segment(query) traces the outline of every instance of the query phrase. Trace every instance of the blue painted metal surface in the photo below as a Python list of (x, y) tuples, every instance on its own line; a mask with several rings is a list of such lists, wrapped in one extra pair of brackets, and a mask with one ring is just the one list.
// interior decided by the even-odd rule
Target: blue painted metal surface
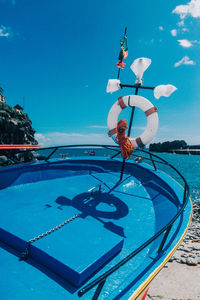
[[(78, 157), (69, 160), (44, 162), (8, 167), (0, 169), (0, 191), (1, 203), (0, 238), (2, 248), (0, 258), (2, 276), (1, 285), (1, 299), (66, 299), (78, 299), (77, 292), (87, 283), (91, 282), (100, 275), (109, 270), (156, 233), (174, 217), (182, 204), (183, 190), (172, 178), (160, 171), (155, 171), (149, 166), (144, 163), (139, 165), (131, 162), (125, 165), (123, 181), (119, 182), (121, 167), (121, 161), (98, 157), (83, 158)], [(109, 277), (104, 286), (99, 299), (128, 299), (141, 285), (164, 261), (180, 240), (190, 219), (191, 207), (189, 202), (184, 212), (173, 225), (162, 252), (158, 255), (157, 251), (163, 236), (162, 235)], [(32, 244), (29, 259), (25, 262), (19, 262), (18, 258), (26, 246), (25, 242), (61, 223), (78, 212), (80, 217), (51, 234)], [(101, 191), (87, 192), (100, 182), (104, 182)], [(83, 295), (83, 299), (92, 299), (96, 288)]]

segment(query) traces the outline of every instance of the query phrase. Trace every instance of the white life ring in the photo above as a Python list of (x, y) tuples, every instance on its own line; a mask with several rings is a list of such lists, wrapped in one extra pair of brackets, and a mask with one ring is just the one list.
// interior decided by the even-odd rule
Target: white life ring
[(145, 98), (141, 96), (135, 95), (131, 95), (129, 96), (120, 97), (117, 99), (119, 100), (114, 103), (109, 112), (107, 122), (108, 131), (108, 135), (113, 138), (113, 139), (117, 144), (117, 132), (116, 128), (118, 120), (118, 117), (121, 111), (125, 108), (129, 106), (134, 106), (139, 108), (144, 111), (145, 114), (147, 118), (147, 126), (145, 130), (141, 136), (134, 138), (130, 138), (131, 142), (133, 143), (133, 147), (143, 147), (147, 144), (153, 139), (156, 134), (158, 127), (159, 120), (158, 118), (157, 109), (150, 101)]

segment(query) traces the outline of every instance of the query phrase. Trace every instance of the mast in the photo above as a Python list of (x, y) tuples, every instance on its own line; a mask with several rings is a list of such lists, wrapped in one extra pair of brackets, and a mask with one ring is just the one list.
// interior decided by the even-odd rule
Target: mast
[[(154, 90), (154, 97), (158, 100), (161, 96), (168, 97), (178, 88), (170, 84), (164, 85), (159, 85), (155, 87), (144, 86), (142, 82), (142, 78), (143, 74), (150, 65), (152, 60), (144, 57), (135, 59), (133, 63), (130, 68), (136, 76), (136, 80), (135, 84), (122, 84), (120, 81), (120, 73), (121, 69), (124, 69), (125, 64), (123, 61), (128, 55), (127, 37), (126, 32), (127, 34), (127, 26), (125, 29), (124, 35), (120, 41), (121, 49), (119, 55), (119, 60), (117, 64), (118, 70), (117, 79), (112, 79), (108, 80), (107, 88), (107, 92), (112, 93), (120, 89), (125, 88), (135, 88), (135, 95), (139, 95), (139, 89)], [(132, 128), (134, 115), (135, 111), (135, 106), (131, 106), (128, 99), (128, 105), (132, 107), (128, 128), (128, 133), (125, 138), (130, 137)], [(121, 168), (120, 182), (123, 178), (126, 160), (126, 155), (124, 155)], [(121, 144), (121, 151), (123, 146), (125, 146), (123, 150), (127, 148), (127, 144)], [(114, 130), (111, 126), (110, 130), (111, 132)], [(108, 136), (112, 136), (112, 134)], [(129, 151), (128, 154), (129, 156)]]
[[(121, 88), (126, 88), (124, 87), (131, 88), (135, 88), (135, 95), (139, 95), (138, 94), (140, 88), (143, 89), (150, 89), (152, 90), (156, 87), (145, 87), (140, 85), (142, 84), (138, 83), (134, 85), (120, 84)], [(131, 112), (131, 114), (128, 128), (128, 132), (127, 136), (130, 137), (131, 133), (132, 123), (133, 125), (133, 119), (135, 111), (135, 106), (133, 106)], [(123, 158), (122, 166), (121, 168), (120, 181), (122, 181), (123, 177), (124, 170), (126, 161), (127, 160)]]

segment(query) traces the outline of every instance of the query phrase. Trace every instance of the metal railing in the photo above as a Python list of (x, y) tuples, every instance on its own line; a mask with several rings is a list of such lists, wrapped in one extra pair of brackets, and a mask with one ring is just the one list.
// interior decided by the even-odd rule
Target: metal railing
[[(151, 161), (155, 171), (157, 170), (156, 163), (160, 163), (166, 165), (170, 167), (180, 176), (184, 183), (184, 187), (183, 200), (182, 205), (179, 210), (173, 218), (159, 231), (139, 247), (132, 252), (123, 259), (117, 264), (111, 268), (106, 272), (87, 285), (78, 292), (78, 296), (81, 297), (87, 292), (93, 288), (93, 287), (97, 286), (97, 288), (92, 299), (92, 300), (96, 300), (99, 296), (102, 289), (108, 277), (111, 275), (130, 260), (134, 257), (164, 233), (164, 236), (162, 240), (158, 249), (158, 256), (162, 251), (164, 246), (173, 224), (180, 216), (183, 212), (188, 202), (189, 196), (189, 187), (185, 179), (181, 173), (172, 165), (166, 161), (162, 158), (148, 151), (144, 150), (138, 150), (141, 152), (149, 155), (149, 158), (144, 156), (140, 156), (142, 159)], [(120, 150), (118, 153), (111, 157), (114, 158), (120, 154)], [(136, 153), (132, 155), (137, 157)], [(154, 160), (155, 157), (158, 160)]]
[[(149, 151), (140, 149), (141, 150), (135, 150), (132, 157), (140, 157), (142, 160), (151, 162), (155, 173), (157, 170), (157, 163), (162, 164), (168, 166), (176, 172), (180, 177), (183, 181), (183, 188), (184, 188), (182, 205), (181, 206), (174, 217), (160, 230), (154, 235), (139, 247), (133, 251), (118, 263), (107, 271), (78, 291), (78, 296), (81, 297), (90, 290), (96, 286), (97, 286), (93, 296), (92, 300), (97, 300), (106, 282), (107, 278), (113, 274), (116, 271), (139, 253), (148, 246), (159, 237), (163, 234), (165, 234), (158, 248), (158, 255), (162, 253), (165, 243), (172, 227), (175, 221), (180, 217), (184, 210), (188, 202), (189, 196), (189, 187), (186, 180), (180, 172), (171, 164), (162, 158)], [(109, 158), (113, 160), (121, 154), (119, 146), (90, 144), (86, 144), (82, 145), (71, 145), (51, 147), (39, 149), (38, 148), (37, 152), (43, 152), (47, 150), (52, 150), (43, 160), (47, 161), (55, 154), (58, 149), (71, 148), (101, 148), (111, 150), (117, 152)], [(34, 151), (29, 149), (26, 151)], [(122, 165), (124, 162), (122, 160)], [(22, 151), (19, 152), (22, 153)]]

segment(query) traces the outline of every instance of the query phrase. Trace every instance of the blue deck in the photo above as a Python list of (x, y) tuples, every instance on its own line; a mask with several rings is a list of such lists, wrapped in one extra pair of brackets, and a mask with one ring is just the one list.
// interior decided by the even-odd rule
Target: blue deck
[[(123, 181), (119, 183), (119, 173), (122, 162), (105, 159), (95, 158), (86, 160), (76, 159), (38, 163), (0, 169), (0, 188), (1, 204), (0, 237), (2, 244), (0, 259), (1, 267), (1, 299), (53, 299), (78, 299), (77, 293), (80, 288), (113, 266), (157, 232), (175, 216), (181, 204), (183, 196), (183, 189), (171, 178), (159, 171), (154, 171), (145, 164), (127, 163)], [(189, 221), (191, 208), (189, 203), (185, 211), (185, 216), (178, 219), (174, 225), (167, 240), (162, 257), (157, 257), (157, 251), (161, 238), (157, 240), (108, 278), (100, 299), (128, 299), (141, 284), (164, 260), (177, 244), (185, 230)], [(18, 258), (26, 245), (26, 241), (45, 232), (76, 214), (81, 214), (78, 218), (51, 234), (33, 243), (28, 261), (19, 262)], [(101, 182), (103, 182), (101, 191), (96, 190), (92, 193), (87, 191)], [(94, 289), (84, 295), (82, 299), (91, 299), (94, 292)]]

